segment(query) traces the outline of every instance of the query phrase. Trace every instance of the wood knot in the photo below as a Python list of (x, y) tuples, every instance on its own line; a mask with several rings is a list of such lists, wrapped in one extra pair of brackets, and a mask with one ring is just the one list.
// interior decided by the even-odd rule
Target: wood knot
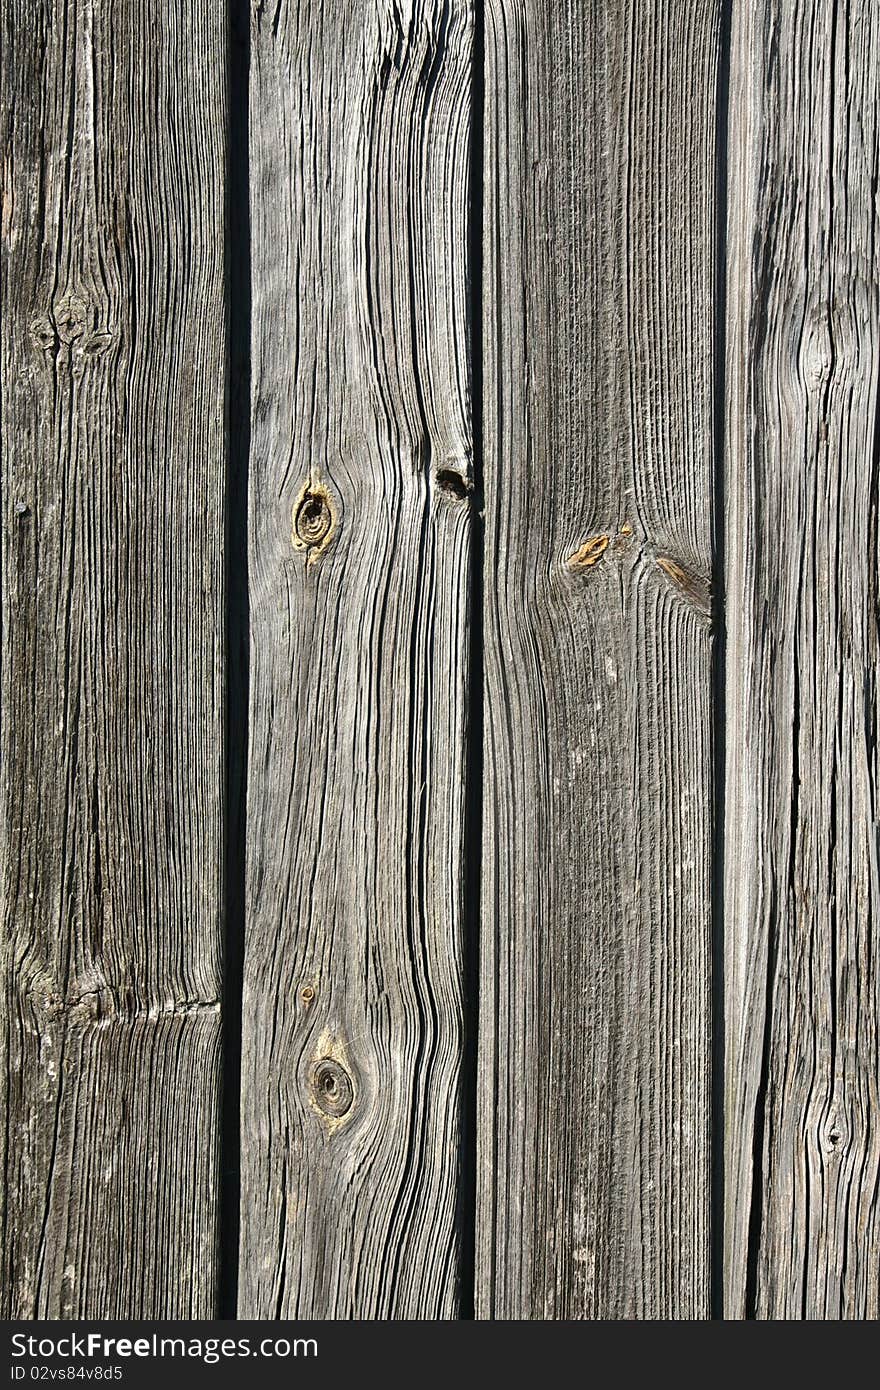
[(89, 327), (89, 314), (87, 302), (78, 295), (65, 295), (55, 303), (53, 313), (54, 323), (61, 343), (68, 345), (85, 336)]
[(338, 1118), (346, 1114), (351, 1107), (354, 1095), (352, 1080), (343, 1066), (333, 1058), (325, 1057), (316, 1063), (313, 1071), (312, 1082), (313, 1095), (318, 1108), (326, 1115), (332, 1118)]
[(329, 492), (322, 484), (305, 486), (294, 508), (293, 527), (293, 542), (296, 547), (310, 552), (310, 558), (326, 549), (333, 535), (335, 519), (333, 506)]
[(107, 351), (114, 341), (114, 334), (98, 321), (101, 316), (99, 307), (84, 294), (71, 293), (63, 295), (53, 301), (48, 310), (33, 320), (30, 326), (31, 339), (38, 351), (54, 359), (80, 359), (96, 356)]
[(839, 1106), (834, 1102), (831, 1112), (822, 1127), (821, 1134), (822, 1145), (826, 1156), (839, 1158), (847, 1148), (848, 1132), (845, 1117), (841, 1115)]
[(571, 568), (578, 569), (591, 568), (602, 558), (610, 543), (610, 537), (606, 534), (601, 534), (590, 538), (573, 554), (568, 559), (568, 564)]
[(327, 499), (318, 493), (309, 493), (300, 503), (296, 513), (295, 525), (298, 538), (304, 546), (309, 547), (320, 545), (327, 535), (332, 525), (332, 518)]
[(300, 991), (300, 999), (303, 1005), (307, 1007), (315, 1000), (315, 990), (313, 986), (309, 985), (304, 985)]
[(471, 479), (465, 471), (450, 467), (443, 467), (436, 470), (434, 476), (435, 483), (438, 489), (462, 501), (470, 496), (473, 490), (473, 484)]

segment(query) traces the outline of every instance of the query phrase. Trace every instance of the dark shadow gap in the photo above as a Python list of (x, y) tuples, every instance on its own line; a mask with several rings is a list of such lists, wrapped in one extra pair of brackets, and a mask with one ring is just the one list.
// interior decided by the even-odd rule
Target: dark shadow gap
[(240, 1132), (242, 1009), (245, 920), (245, 868), (249, 682), (248, 503), (248, 468), (250, 441), (250, 390), (251, 290), (248, 129), (249, 32), (250, 16), (248, 0), (230, 0), (228, 38), (228, 158), (226, 199), (229, 372), (228, 394), (228, 472), (226, 506), (226, 582), (225, 639), (226, 669), (225, 760), (223, 1068), (222, 1097), (218, 1317), (231, 1320), (237, 1317), (240, 1203)]
[(725, 445), (727, 280), (727, 248), (731, 0), (722, 0), (719, 39), (719, 58), (716, 103), (716, 131), (715, 162), (716, 176), (715, 295), (713, 388), (713, 555), (714, 559), (713, 748), (714, 795), (712, 909), (712, 1103), (710, 1305), (712, 1319), (724, 1319), (724, 1237), (725, 1179), (724, 1125), (725, 1066), (724, 903), (726, 756), (726, 638), (725, 549), (726, 463)]
[(484, 517), (482, 324), (483, 296), (484, 34), (484, 15), (481, 0), (476, 0), (474, 16), (467, 245), (469, 337), (473, 442), (473, 491), (471, 495), (471, 541), (468, 614), (469, 645), (468, 650), (464, 900), (463, 923), (463, 967), (464, 1027), (462, 1067), (462, 1102), (459, 1198), (460, 1260), (460, 1320), (475, 1319), (477, 1170), (477, 1106), (479, 1027), (483, 782), (483, 587)]

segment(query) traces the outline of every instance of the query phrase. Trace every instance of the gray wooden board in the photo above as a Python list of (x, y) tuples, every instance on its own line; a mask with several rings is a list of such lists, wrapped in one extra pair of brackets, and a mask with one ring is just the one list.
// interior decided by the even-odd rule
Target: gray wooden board
[(734, 7), (731, 82), (727, 472), (728, 710), (726, 949), (727, 1031), (726, 1314), (767, 1318), (874, 1318), (880, 1316), (880, 1026), (877, 701), (878, 519), (880, 316), (878, 301), (878, 107), (880, 103), (880, 5), (810, 0), (793, 7), (764, 0)]
[(239, 1314), (243, 1317), (453, 1317), (457, 1314), (460, 1244), (457, 1216), (461, 1108), (463, 839), (472, 457), (466, 302), (466, 248), (472, 25), (469, 5), (431, 0), (386, 7), (332, 0), (324, 5), (255, 6), (251, 34), (252, 429), (249, 500), (251, 653), (242, 1101), (242, 1192)]
[[(242, 1088), (241, 1317), (455, 1317), (460, 1309), (467, 1184), (462, 1168), (463, 992), (469, 851), (465, 839), (475, 505), (468, 295), (468, 194), (483, 144), (484, 270), (485, 717), (476, 1270), (479, 1318), (702, 1317), (709, 1313), (713, 774), (713, 368), (719, 0), (486, 1), (484, 111), (473, 113), (474, 16), (470, 2), (329, 3), (251, 7), (250, 152), (253, 305), (249, 552), (251, 651)], [(4, 1317), (208, 1317), (217, 1309), (224, 711), (226, 16), (222, 7), (155, 0), (2, 0), (0, 462), (2, 531), (0, 1193)], [(728, 1317), (876, 1318), (880, 1313), (877, 724), (880, 10), (825, 0), (732, 6), (726, 372), (725, 1034), (724, 1281)]]
[(713, 460), (712, 399), (716, 76), (720, 5), (667, 0), (594, 6), (545, 0), (489, 0), (486, 9), (484, 373), (486, 530), (485, 595), (486, 719), (477, 1272), (478, 1316), (502, 1318), (703, 1317), (709, 1308), (712, 743), (711, 525)]
[(225, 15), (214, 3), (161, 0), (3, 0), (0, 147), (2, 154), (2, 725), (0, 756), (3, 1011), (0, 1029), (2, 1312), (5, 1317), (207, 1317), (215, 1311), (219, 1050), (225, 332), (223, 221), (225, 142)]

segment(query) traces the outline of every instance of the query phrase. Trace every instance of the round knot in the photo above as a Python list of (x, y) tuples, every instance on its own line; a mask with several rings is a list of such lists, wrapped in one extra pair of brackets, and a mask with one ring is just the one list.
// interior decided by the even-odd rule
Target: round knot
[(300, 544), (309, 548), (320, 546), (327, 539), (333, 524), (333, 517), (327, 496), (323, 491), (311, 490), (304, 493), (296, 509), (294, 521), (294, 532)]
[(333, 1058), (324, 1058), (315, 1065), (313, 1076), (313, 1089), (316, 1102), (325, 1115), (335, 1118), (341, 1117), (351, 1108), (354, 1093), (351, 1079), (345, 1069)]

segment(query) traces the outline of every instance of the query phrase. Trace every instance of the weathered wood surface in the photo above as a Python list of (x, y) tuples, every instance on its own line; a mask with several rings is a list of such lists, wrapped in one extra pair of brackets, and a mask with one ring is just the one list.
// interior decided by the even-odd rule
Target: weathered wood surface
[(223, 234), (226, 24), (222, 7), (200, 0), (182, 7), (163, 0), (3, 0), (0, 147), (2, 151), (2, 774), (0, 780), (4, 1008), (0, 1028), (2, 1310), (4, 1317), (204, 1317), (213, 1313), (216, 1266), (219, 1048), (224, 426), (225, 367)]
[(878, 514), (880, 311), (878, 304), (878, 107), (880, 103), (880, 7), (817, 0), (789, 6), (764, 0), (734, 7), (731, 77), (728, 387), (728, 737), (726, 969), (727, 1011), (726, 1314), (733, 1318), (877, 1318), (880, 1313), (880, 1025), (877, 712)]
[[(728, 1318), (880, 1317), (880, 850), (877, 810), (880, 7), (827, 0), (611, 0), (407, 0), (401, 5), (235, 3), (232, 18), (250, 25), (251, 68), (236, 55), (229, 159), (227, 10), (204, 0), (1, 0), (0, 205), (2, 209), (0, 777), (0, 1314), (9, 1317), (207, 1317), (219, 1310), (222, 935), (227, 912), (235, 1015), (241, 897), (246, 925), (242, 1027), (240, 1317), (454, 1318), (467, 1309), (473, 1219), (478, 1318), (703, 1318), (710, 1312), (711, 1193), (724, 1200), (722, 1280)], [(723, 972), (724, 1096), (712, 1093), (713, 876), (723, 866)], [(464, 997), (480, 897), (476, 1216)], [(731, 13), (726, 295), (719, 295), (716, 139), (727, 107), (721, 27)], [(227, 1203), (236, 1200), (237, 1032), (225, 1048)], [(483, 216), (483, 323), (474, 341), (473, 233)], [(714, 826), (713, 728), (724, 729), (723, 827)], [(726, 698), (713, 700), (720, 595), (724, 594)], [(711, 1173), (713, 1103), (725, 1117), (723, 1164)], [(483, 634), (485, 740), (472, 706)], [(227, 378), (242, 477), (228, 469)], [(228, 804), (247, 763), (247, 824)], [(482, 878), (478, 884), (472, 819), (482, 793)], [(725, 392), (723, 480), (713, 405)], [(723, 501), (725, 575), (712, 532)]]
[(454, 1317), (458, 1309), (464, 777), (470, 560), (472, 444), (466, 306), (466, 247), (472, 22), (469, 4), (422, 0), (391, 6), (334, 0), (319, 6), (255, 6), (251, 34), (252, 436), (249, 504), (251, 647), (242, 1121), (242, 1206), (239, 1314), (243, 1317)]
[(486, 726), (477, 1273), (478, 1316), (508, 1318), (701, 1317), (709, 1308), (712, 667), (711, 605), (714, 127), (719, 5), (652, 1), (595, 7), (544, 0), (489, 0), (486, 9), (484, 374), (486, 526), (485, 589)]

